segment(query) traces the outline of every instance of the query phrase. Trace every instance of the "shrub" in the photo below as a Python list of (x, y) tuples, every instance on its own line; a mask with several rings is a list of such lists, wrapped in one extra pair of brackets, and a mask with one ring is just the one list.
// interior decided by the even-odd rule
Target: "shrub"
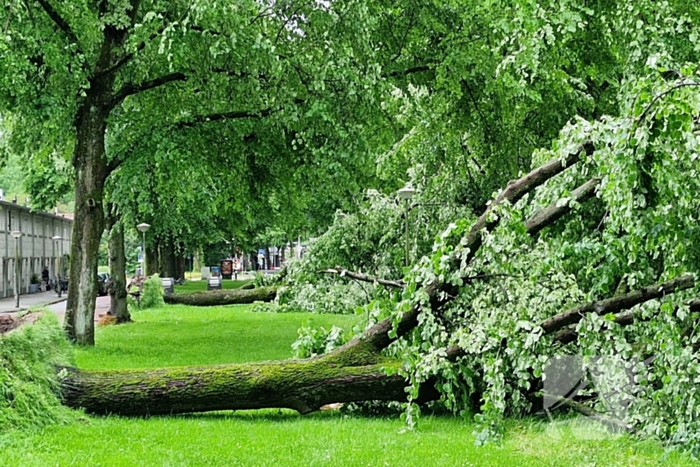
[(156, 274), (145, 281), (143, 285), (140, 302), (140, 308), (144, 309), (161, 307), (165, 305), (162, 285), (160, 277)]
[(271, 286), (275, 285), (280, 283), (282, 277), (281, 273), (266, 275), (259, 272), (256, 272), (254, 277), (253, 282), (255, 288)]
[(294, 352), (294, 358), (306, 358), (327, 353), (337, 347), (342, 345), (348, 341), (343, 329), (334, 325), (329, 331), (322, 327), (316, 328), (309, 326), (302, 326), (298, 331), (298, 338), (292, 345)]

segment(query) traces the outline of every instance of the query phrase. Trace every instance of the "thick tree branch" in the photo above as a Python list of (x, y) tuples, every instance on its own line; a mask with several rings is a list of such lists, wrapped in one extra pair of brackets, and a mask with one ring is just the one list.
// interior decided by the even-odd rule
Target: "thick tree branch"
[(339, 266), (334, 268), (316, 271), (320, 274), (336, 274), (345, 277), (364, 282), (374, 283), (393, 288), (399, 288), (401, 289), (405, 287), (405, 281), (395, 281), (383, 279), (354, 272), (345, 269)]
[(618, 313), (650, 300), (660, 298), (674, 292), (691, 288), (695, 285), (695, 276), (690, 274), (686, 274), (664, 283), (648, 286), (618, 297), (598, 301), (574, 307), (544, 321), (540, 325), (546, 334), (554, 333), (569, 325), (577, 323), (587, 314), (594, 313), (601, 315), (612, 313)]
[[(631, 310), (619, 313), (614, 315), (614, 316), (612, 321), (622, 326), (627, 326), (632, 324), (639, 319), (639, 315), (641, 310), (637, 309), (638, 310)], [(573, 325), (571, 325), (561, 330), (556, 334), (554, 339), (561, 344), (568, 344), (577, 340), (578, 338), (578, 334)], [(700, 299), (695, 299), (685, 304), (689, 307), (689, 311), (694, 312), (700, 311)]]
[[(472, 258), (481, 245), (481, 228), (494, 228), (498, 221), (487, 222), (487, 216), (495, 206), (506, 201), (513, 203), (551, 178), (562, 172), (565, 168), (577, 162), (582, 152), (590, 153), (594, 150), (591, 145), (586, 144), (578, 152), (567, 155), (564, 160), (556, 159), (542, 166), (535, 169), (523, 177), (510, 183), (506, 189), (494, 200), (472, 228), (467, 238), (467, 245), (471, 245), (469, 253), (469, 262)], [(377, 352), (385, 348), (400, 337), (406, 334), (418, 325), (418, 318), (421, 310), (419, 306), (415, 305), (409, 311), (405, 312), (394, 327), (391, 317), (378, 323), (369, 329), (361, 336), (355, 338), (337, 351), (352, 346), (364, 347), (369, 351)], [(429, 297), (431, 309), (436, 310), (449, 301), (455, 295), (446, 292), (453, 291), (454, 286), (436, 281), (424, 288), (425, 294)], [(571, 203), (557, 203), (542, 210), (548, 212), (550, 217), (533, 215), (540, 220), (531, 224), (530, 228), (541, 230), (544, 226), (549, 225), (571, 209)], [(578, 188), (572, 192), (584, 196), (588, 194), (587, 190)], [(460, 262), (456, 254), (450, 262), (454, 264)], [(471, 277), (464, 275), (463, 281), (468, 282)], [(561, 204), (560, 209), (553, 209), (557, 204)], [(456, 351), (455, 356), (460, 353)]]
[[(507, 201), (511, 204), (515, 203), (525, 195), (551, 178), (557, 175), (578, 161), (582, 155), (590, 156), (595, 149), (591, 143), (585, 143), (578, 151), (567, 154), (563, 159), (555, 159), (535, 169), (517, 181), (511, 181), (507, 186), (475, 222), (466, 238), (466, 246), (469, 250), (465, 261), (468, 265), (481, 245), (482, 240), (481, 229), (492, 230), (497, 224), (498, 220), (489, 220), (495, 207)], [(566, 210), (559, 213), (557, 219), (569, 210), (567, 205)], [(456, 261), (462, 260), (456, 257)]]
[[(256, 111), (239, 111), (219, 112), (195, 116), (188, 120), (175, 123), (178, 128), (194, 127), (199, 124), (208, 123), (225, 120), (231, 120), (251, 118), (257, 118), (266, 117), (280, 111), (284, 110), (284, 107), (274, 107)], [(305, 100), (298, 99), (294, 101), (295, 106), (305, 103)]]
[[(183, 20), (189, 11), (190, 7), (187, 7), (180, 17), (175, 21), (170, 21), (165, 23), (148, 37), (137, 45), (133, 52), (126, 53), (121, 57), (111, 66), (97, 72), (94, 77), (95, 79), (114, 73), (133, 59), (134, 56), (145, 48), (149, 42), (161, 35), (166, 29)], [(132, 6), (130, 17), (133, 23), (140, 7), (140, 0), (135, 0)]]
[(421, 65), (412, 67), (402, 70), (395, 70), (390, 72), (383, 75), (385, 77), (393, 77), (406, 76), (412, 74), (428, 71), (432, 68), (427, 65)]
[(69, 40), (79, 48), (79, 42), (77, 37), (67, 22), (53, 7), (47, 0), (37, 0), (47, 14), (56, 25), (65, 33)]
[(572, 201), (576, 201), (580, 202), (590, 197), (594, 196), (596, 189), (601, 181), (595, 177), (573, 191), (568, 199), (561, 200), (545, 209), (540, 210), (527, 220), (525, 225), (529, 234), (534, 235), (541, 231), (545, 226), (550, 225), (569, 211), (569, 205)]
[(221, 112), (197, 116), (187, 121), (183, 121), (176, 124), (178, 128), (193, 127), (202, 123), (207, 123), (225, 120), (229, 120), (266, 117), (277, 111), (281, 110), (281, 108), (268, 108), (260, 111), (237, 111)]
[(125, 84), (114, 96), (112, 102), (113, 106), (118, 104), (123, 101), (126, 97), (173, 82), (178, 81), (186, 81), (187, 77), (184, 73), (173, 73), (148, 81), (143, 82), (137, 85), (130, 83)]
[(180, 294), (164, 295), (165, 302), (169, 304), (181, 304), (193, 306), (215, 306), (235, 304), (248, 304), (256, 301), (265, 302), (269, 302), (275, 299), (277, 292), (277, 287), (262, 287), (251, 289), (215, 290)]

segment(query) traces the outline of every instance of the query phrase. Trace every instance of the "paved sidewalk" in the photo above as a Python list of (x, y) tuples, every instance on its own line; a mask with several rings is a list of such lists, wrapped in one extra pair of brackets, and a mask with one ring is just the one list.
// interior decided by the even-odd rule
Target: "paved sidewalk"
[(14, 296), (6, 298), (0, 299), (0, 313), (8, 313), (17, 312), (23, 310), (48, 307), (50, 305), (67, 300), (67, 294), (65, 293), (59, 298), (55, 291), (49, 291), (45, 292), (40, 292), (33, 294), (24, 294), (20, 295), (20, 308), (15, 307), (16, 301)]

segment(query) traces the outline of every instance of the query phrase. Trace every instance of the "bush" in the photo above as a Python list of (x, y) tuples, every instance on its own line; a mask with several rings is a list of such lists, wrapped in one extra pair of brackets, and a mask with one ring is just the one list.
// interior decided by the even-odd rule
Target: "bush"
[(253, 284), (255, 288), (265, 287), (270, 286), (276, 285), (280, 283), (283, 276), (281, 272), (274, 274), (266, 275), (259, 272), (255, 272), (255, 275), (253, 280)]
[(298, 331), (298, 338), (292, 345), (294, 352), (294, 358), (307, 358), (327, 353), (347, 342), (349, 339), (346, 337), (343, 329), (334, 325), (329, 331), (322, 327), (316, 328), (309, 326), (302, 326)]
[(71, 364), (72, 350), (55, 316), (51, 313), (47, 313), (35, 323), (0, 337), (0, 433), (10, 429), (24, 429), (71, 421), (75, 416), (75, 412), (61, 405), (59, 398), (58, 379), (55, 366)]
[(145, 281), (143, 285), (140, 302), (140, 308), (144, 309), (161, 307), (165, 305), (162, 285), (160, 277), (156, 274)]

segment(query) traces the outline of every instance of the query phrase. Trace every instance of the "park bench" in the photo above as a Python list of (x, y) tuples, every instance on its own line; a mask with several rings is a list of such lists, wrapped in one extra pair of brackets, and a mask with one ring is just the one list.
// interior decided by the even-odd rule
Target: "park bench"
[(210, 276), (207, 280), (207, 289), (208, 291), (213, 290), (221, 290), (222, 288), (222, 280), (220, 276)]

